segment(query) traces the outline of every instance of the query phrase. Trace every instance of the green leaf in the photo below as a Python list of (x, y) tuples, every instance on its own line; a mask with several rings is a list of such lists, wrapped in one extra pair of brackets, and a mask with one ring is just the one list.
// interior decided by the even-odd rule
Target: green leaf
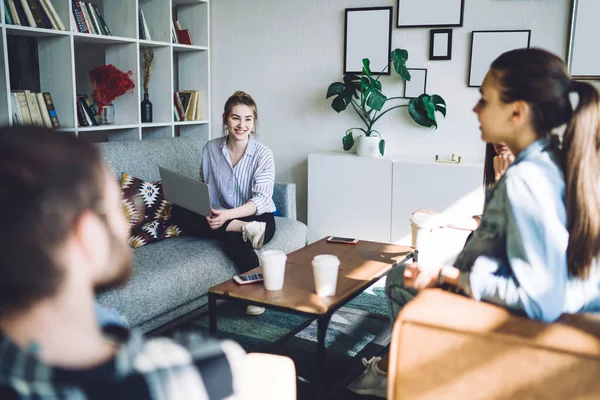
[(381, 139), (379, 142), (379, 149), (380, 153), (383, 157), (384, 154), (385, 148), (385, 140)]
[(372, 74), (370, 68), (370, 60), (367, 58), (365, 58), (361, 61), (363, 61), (363, 74), (369, 76), (367, 77), (371, 77)]
[(406, 66), (402, 66), (400, 71), (399, 73), (401, 76), (405, 81), (409, 81), (411, 80), (411, 76)]
[(345, 88), (344, 84), (340, 82), (335, 82), (330, 85), (327, 91), (326, 99), (332, 96), (342, 94)]
[(347, 108), (348, 102), (347, 104), (342, 96), (339, 96), (335, 98), (332, 103), (332, 107), (335, 111), (339, 113), (339, 112), (343, 111)]
[(343, 149), (346, 151), (348, 151), (353, 147), (354, 143), (353, 134), (352, 136), (352, 131), (350, 131), (343, 137), (342, 141), (343, 145)]
[(381, 82), (373, 78), (370, 78), (370, 82), (373, 87), (379, 91), (383, 90), (382, 89), (382, 87)]
[(378, 111), (382, 109), (386, 101), (387, 101), (387, 97), (377, 90), (371, 87), (366, 90), (365, 94), (367, 97), (366, 104), (370, 107)]
[(433, 121), (435, 121), (435, 104), (432, 103), (429, 95), (424, 94), (420, 96), (419, 97), (419, 98), (424, 107), (427, 112), (428, 117)]
[(408, 58), (408, 52), (403, 49), (394, 49), (391, 54), (392, 64), (396, 72), (405, 80), (410, 80), (410, 75), (406, 67), (406, 62)]
[(350, 84), (355, 82), (360, 81), (360, 77), (358, 75), (352, 74), (346, 74), (345, 76), (344, 74), (344, 79), (343, 79), (345, 84)]
[(418, 124), (425, 127), (430, 127), (434, 125), (428, 117), (427, 112), (419, 99), (410, 99), (408, 107), (409, 114), (414, 121)]
[(436, 111), (440, 112), (445, 118), (446, 116), (446, 110), (447, 112), (446, 104), (444, 100), (441, 96), (435, 94), (431, 96), (431, 101), (434, 103)]
[(398, 49), (393, 50), (391, 54), (391, 56), (394, 61), (397, 60), (405, 63), (408, 59), (408, 51), (404, 49), (396, 48)]

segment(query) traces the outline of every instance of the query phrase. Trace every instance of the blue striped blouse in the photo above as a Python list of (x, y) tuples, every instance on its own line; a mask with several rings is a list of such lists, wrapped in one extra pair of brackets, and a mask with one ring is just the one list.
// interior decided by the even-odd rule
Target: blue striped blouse
[(234, 168), (226, 145), (227, 136), (211, 140), (204, 146), (200, 171), (200, 179), (209, 185), (209, 190), (213, 208), (230, 209), (238, 207), (250, 201), (254, 202), (257, 208), (256, 215), (275, 212), (276, 208), (272, 199), (275, 174), (274, 158), (271, 150), (266, 146), (256, 140), (251, 134), (245, 153)]

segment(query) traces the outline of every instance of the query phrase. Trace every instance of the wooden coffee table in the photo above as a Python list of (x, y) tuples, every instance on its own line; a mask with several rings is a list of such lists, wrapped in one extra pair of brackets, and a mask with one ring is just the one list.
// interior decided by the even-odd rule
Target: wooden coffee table
[[(317, 360), (321, 366), (325, 356), (325, 340), (327, 328), (333, 313), (361, 293), (372, 284), (384, 276), (395, 266), (417, 256), (413, 247), (365, 241), (360, 241), (356, 244), (346, 244), (328, 243), (323, 239), (287, 255), (284, 285), (280, 291), (266, 291), (263, 284), (238, 285), (231, 279), (209, 289), (209, 307), (210, 333), (217, 333), (217, 309), (216, 304), (218, 299), (237, 299), (246, 303), (310, 317), (308, 321), (278, 340), (274, 345), (277, 345), (298, 333), (316, 319), (318, 323)], [(337, 256), (341, 261), (335, 296), (321, 297), (316, 294), (311, 262), (314, 256), (319, 254), (332, 254)], [(260, 266), (248, 272), (253, 273), (260, 273)]]

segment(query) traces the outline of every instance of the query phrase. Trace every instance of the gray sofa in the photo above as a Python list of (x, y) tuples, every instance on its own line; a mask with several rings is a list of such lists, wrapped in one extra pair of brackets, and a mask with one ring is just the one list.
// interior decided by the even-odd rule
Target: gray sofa
[[(131, 326), (148, 332), (207, 304), (207, 293), (209, 288), (230, 278), (236, 273), (234, 265), (224, 253), (218, 241), (188, 237), (177, 237), (146, 245), (134, 250), (134, 273), (129, 283), (123, 287), (99, 294), (98, 299), (101, 304), (113, 308), (126, 317)], [(108, 167), (116, 177), (125, 172), (142, 179), (155, 181), (159, 180), (158, 165), (198, 179), (202, 150), (207, 141), (196, 138), (175, 138), (102, 143), (98, 144)], [(264, 249), (279, 249), (288, 253), (307, 245), (307, 226), (296, 220), (295, 184), (279, 183), (275, 185), (273, 199), (282, 216), (276, 218), (276, 233), (271, 242), (265, 245)]]

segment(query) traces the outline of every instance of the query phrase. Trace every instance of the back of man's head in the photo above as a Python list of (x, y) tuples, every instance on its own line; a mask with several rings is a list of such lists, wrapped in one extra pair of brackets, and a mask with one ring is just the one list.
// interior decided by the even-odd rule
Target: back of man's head
[(61, 267), (60, 251), (80, 214), (87, 210), (96, 210), (102, 203), (105, 176), (98, 151), (94, 145), (83, 141), (68, 133), (28, 126), (24, 127), (0, 129), (0, 251), (0, 316), (22, 310), (40, 300), (53, 296), (60, 287), (64, 271)]

